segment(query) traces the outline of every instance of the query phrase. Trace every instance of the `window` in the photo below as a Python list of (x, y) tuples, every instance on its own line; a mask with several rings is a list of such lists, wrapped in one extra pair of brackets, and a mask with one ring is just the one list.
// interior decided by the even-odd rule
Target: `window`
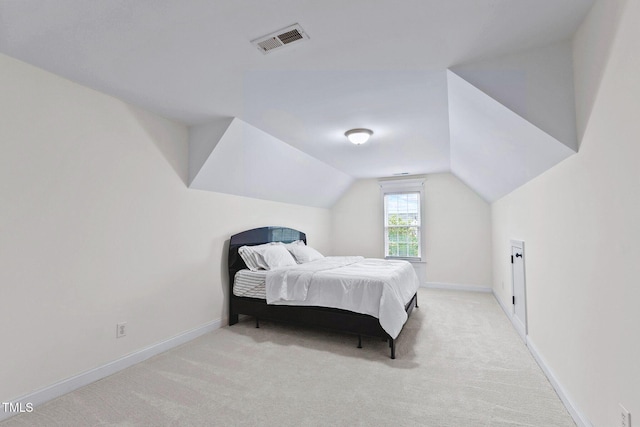
[(422, 260), (422, 214), (421, 210), (422, 194), (422, 180), (397, 180), (393, 181), (380, 181), (383, 195), (384, 213), (384, 230), (385, 258), (406, 258), (412, 260)]

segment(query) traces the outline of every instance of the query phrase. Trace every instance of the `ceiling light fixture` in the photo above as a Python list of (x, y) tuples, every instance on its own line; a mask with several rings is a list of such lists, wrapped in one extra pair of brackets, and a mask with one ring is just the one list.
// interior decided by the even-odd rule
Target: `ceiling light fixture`
[(359, 128), (355, 129), (352, 129), (345, 132), (345, 136), (349, 139), (349, 141), (356, 145), (361, 145), (368, 141), (368, 140), (373, 133), (370, 129)]

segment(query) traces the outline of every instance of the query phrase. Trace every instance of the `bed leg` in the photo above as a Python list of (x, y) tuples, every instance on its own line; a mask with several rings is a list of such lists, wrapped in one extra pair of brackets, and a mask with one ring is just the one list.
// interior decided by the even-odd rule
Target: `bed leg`
[(361, 335), (358, 335), (358, 344), (357, 348), (362, 348)]
[(260, 328), (259, 322), (259, 318), (257, 316), (256, 318), (256, 328)]
[(395, 340), (392, 338), (390, 338), (391, 357), (391, 359), (395, 359)]
[(229, 317), (229, 326), (233, 325), (239, 322), (239, 315), (237, 314), (230, 314)]
[(418, 303), (418, 297), (416, 292), (415, 299), (415, 308), (419, 308)]

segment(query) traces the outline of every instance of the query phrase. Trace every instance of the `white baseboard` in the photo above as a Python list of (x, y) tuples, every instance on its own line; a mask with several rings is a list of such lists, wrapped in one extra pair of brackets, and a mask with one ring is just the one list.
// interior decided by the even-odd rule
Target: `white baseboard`
[(529, 336), (527, 336), (527, 347), (555, 390), (571, 416), (578, 427), (594, 427), (585, 415), (579, 411), (560, 383), (557, 379), (553, 372), (548, 366), (538, 351), (537, 348), (531, 340)]
[[(527, 335), (524, 339), (528, 349), (540, 367), (566, 408), (569, 413), (578, 427), (593, 427), (593, 426), (586, 416), (576, 407), (571, 399), (555, 376), (553, 372), (546, 363), (529, 336)], [(518, 328), (517, 324), (513, 319), (513, 314), (504, 304), (495, 292), (493, 292), (495, 299), (503, 310), (513, 325), (519, 335), (522, 335)]]
[(511, 311), (507, 308), (499, 297), (495, 292), (496, 291), (492, 291), (495, 298), (499, 305), (510, 320), (512, 319), (512, 315)]
[(429, 282), (419, 285), (422, 287), (432, 289), (456, 290), (461, 291), (469, 291), (476, 292), (491, 293), (493, 292), (492, 288), (484, 286), (469, 285), (461, 284), (456, 284), (436, 282)]
[[(35, 407), (96, 381), (171, 349), (221, 327), (221, 320), (218, 319), (176, 336), (142, 349), (98, 367), (74, 376), (33, 392), (11, 400), (10, 403), (20, 403), (23, 409), (28, 402)], [(10, 418), (18, 413), (0, 411), (0, 421)]]
[(516, 331), (522, 340), (526, 343), (527, 337), (526, 332), (522, 326), (522, 325), (515, 321), (514, 316), (513, 310), (506, 307), (503, 302), (493, 290), (492, 292), (494, 297), (504, 312), (511, 322)]

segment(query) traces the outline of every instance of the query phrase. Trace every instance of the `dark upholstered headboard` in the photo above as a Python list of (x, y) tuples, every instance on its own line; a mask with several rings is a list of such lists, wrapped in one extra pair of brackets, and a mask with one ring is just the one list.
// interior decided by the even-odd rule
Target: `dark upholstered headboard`
[(298, 240), (302, 240), (306, 243), (306, 234), (302, 232), (290, 228), (274, 226), (264, 227), (248, 230), (231, 236), (229, 246), (228, 261), (230, 288), (232, 292), (233, 282), (236, 274), (239, 270), (246, 269), (246, 265), (238, 253), (238, 249), (243, 246), (251, 246), (273, 242), (278, 242), (289, 243)]

